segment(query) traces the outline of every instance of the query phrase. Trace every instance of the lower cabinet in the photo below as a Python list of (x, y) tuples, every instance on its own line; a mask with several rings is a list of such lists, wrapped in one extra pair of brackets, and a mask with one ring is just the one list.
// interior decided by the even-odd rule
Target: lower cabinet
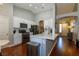
[(33, 42), (27, 42), (27, 55), (30, 56), (39, 56), (39, 43)]
[(52, 48), (53, 44), (53, 40), (46, 39), (42, 38), (32, 37), (30, 39), (31, 42), (36, 42), (40, 44), (39, 49), (39, 55), (42, 56), (48, 56)]
[(40, 44), (39, 49), (39, 55), (41, 56), (45, 56), (46, 54), (46, 45), (45, 47), (46, 43), (45, 45), (45, 40), (44, 40), (40, 38), (35, 38), (31, 37), (30, 40), (32, 42), (36, 42)]

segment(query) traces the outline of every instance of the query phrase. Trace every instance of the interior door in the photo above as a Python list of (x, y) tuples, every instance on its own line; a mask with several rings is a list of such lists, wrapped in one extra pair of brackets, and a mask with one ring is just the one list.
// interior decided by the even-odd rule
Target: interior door
[(1, 16), (0, 14), (0, 38), (1, 40), (6, 39), (8, 39), (9, 27), (9, 19), (5, 16)]

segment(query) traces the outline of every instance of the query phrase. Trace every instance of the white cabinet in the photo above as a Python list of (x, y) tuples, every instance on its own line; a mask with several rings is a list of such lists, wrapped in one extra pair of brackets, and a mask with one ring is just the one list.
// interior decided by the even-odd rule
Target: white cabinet
[(30, 41), (39, 43), (40, 44), (40, 48), (39, 53), (40, 51), (40, 56), (46, 56), (46, 40), (41, 38), (38, 38), (32, 37), (31, 36)]
[(22, 43), (22, 35), (20, 33), (16, 32), (14, 35), (14, 44), (16, 45)]
[(33, 21), (28, 19), (24, 19), (19, 17), (14, 16), (13, 19), (14, 17), (13, 22), (13, 27), (18, 28), (20, 28), (20, 23), (24, 23), (28, 25), (27, 27), (30, 28), (32, 24), (33, 25), (35, 25), (37, 24)]
[(48, 39), (44, 38), (40, 38), (36, 36), (37, 37), (33, 36), (35, 37), (32, 36), (30, 39), (30, 41), (39, 43), (40, 44), (40, 48), (39, 53), (40, 51), (40, 56), (48, 56), (53, 46), (53, 40)]
[(14, 17), (13, 22), (13, 27), (18, 28), (20, 28), (20, 23), (25, 23), (25, 20), (18, 17)]
[(19, 22), (20, 24), (20, 19), (15, 17), (14, 16), (13, 23), (13, 27), (18, 28), (20, 27)]

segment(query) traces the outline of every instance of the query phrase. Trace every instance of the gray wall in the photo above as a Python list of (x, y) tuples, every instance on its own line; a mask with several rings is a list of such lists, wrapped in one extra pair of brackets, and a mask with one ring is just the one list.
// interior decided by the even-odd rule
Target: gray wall
[(22, 17), (23, 19), (34, 20), (35, 18), (35, 17), (34, 13), (28, 10), (14, 6), (13, 11), (14, 12), (13, 16)]
[(48, 20), (52, 18), (52, 10), (53, 12), (52, 8), (51, 10), (44, 11), (36, 14), (35, 20), (38, 24), (40, 20), (46, 20), (50, 21)]
[[(13, 27), (12, 26), (13, 26), (13, 5), (12, 4), (3, 4), (3, 5), (0, 5), (0, 16), (3, 17), (2, 19), (4, 19), (2, 21), (0, 20), (0, 22), (3, 22), (4, 23), (4, 25), (2, 24), (2, 26), (0, 28), (2, 27), (3, 30), (0, 29), (0, 34), (1, 32), (4, 32), (2, 33), (3, 36), (0, 37), (1, 38), (1, 37), (5, 39), (5, 38), (10, 40), (10, 43), (12, 43), (12, 35), (13, 35), (13, 31), (12, 30), (13, 30)], [(7, 36), (8, 38), (6, 38)], [(1, 23), (0, 24), (1, 25)], [(1, 19), (1, 18), (0, 19)]]

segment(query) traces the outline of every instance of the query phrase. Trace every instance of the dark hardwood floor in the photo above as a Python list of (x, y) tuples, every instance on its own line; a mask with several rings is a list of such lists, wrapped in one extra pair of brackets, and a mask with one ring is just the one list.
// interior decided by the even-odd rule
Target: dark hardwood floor
[(3, 56), (27, 56), (27, 48), (26, 44), (19, 44), (19, 45), (11, 47), (8, 47), (1, 50), (3, 51), (1, 51)]
[(64, 37), (58, 37), (57, 39), (57, 43), (53, 50), (54, 51), (52, 51), (50, 56), (79, 56), (79, 48), (77, 48), (73, 41), (70, 41), (66, 38), (68, 37), (62, 36)]
[[(70, 41), (66, 38), (68, 37), (62, 36), (64, 37), (58, 37), (57, 39), (57, 43), (53, 50), (52, 51), (50, 55), (51, 56), (79, 56), (79, 48), (76, 47), (73, 41)], [(22, 44), (15, 46), (2, 49), (2, 55), (5, 56), (27, 56), (27, 48), (26, 44)]]

